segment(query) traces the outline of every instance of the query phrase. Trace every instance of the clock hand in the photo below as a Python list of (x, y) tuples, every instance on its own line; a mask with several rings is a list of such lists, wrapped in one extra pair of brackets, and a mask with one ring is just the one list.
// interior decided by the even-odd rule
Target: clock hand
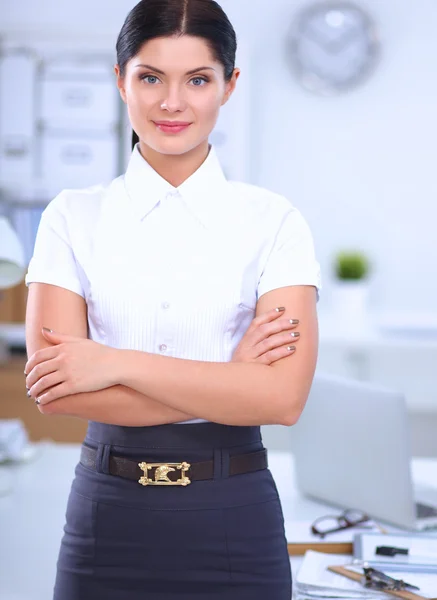
[(331, 54), (337, 54), (346, 47), (349, 42), (356, 37), (359, 31), (357, 27), (355, 26), (350, 29), (337, 38), (332, 40), (324, 39), (325, 32), (319, 31), (312, 26), (308, 26), (300, 32), (302, 34)]
[(342, 37), (337, 40), (335, 40), (328, 42), (328, 46), (325, 48), (332, 54), (336, 54), (340, 52), (349, 44), (351, 40), (358, 38), (357, 34), (358, 30), (356, 26), (343, 35)]

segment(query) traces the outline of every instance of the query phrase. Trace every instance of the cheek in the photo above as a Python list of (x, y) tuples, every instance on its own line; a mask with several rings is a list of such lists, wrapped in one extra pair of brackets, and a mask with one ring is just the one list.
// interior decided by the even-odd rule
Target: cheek
[(150, 93), (146, 95), (137, 90), (133, 91), (127, 92), (127, 110), (129, 118), (134, 128), (140, 128), (144, 126), (147, 116), (151, 113), (151, 109), (154, 104), (153, 97), (152, 99)]
[(217, 121), (219, 115), (220, 109), (220, 98), (215, 94), (207, 95), (205, 97), (197, 101), (193, 107), (196, 113), (199, 120), (204, 123), (213, 124)]
[(146, 87), (144, 83), (133, 78), (129, 82), (125, 89), (126, 93), (127, 104), (131, 112), (144, 112), (149, 107), (155, 103), (159, 95), (158, 86), (156, 86), (156, 89), (150, 86)]
[(145, 110), (144, 105), (137, 100), (139, 99), (135, 97), (131, 97), (127, 96), (127, 110), (130, 118), (134, 120), (139, 118)]

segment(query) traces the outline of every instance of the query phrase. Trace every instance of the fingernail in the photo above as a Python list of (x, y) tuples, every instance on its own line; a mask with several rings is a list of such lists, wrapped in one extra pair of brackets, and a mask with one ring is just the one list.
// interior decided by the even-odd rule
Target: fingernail
[(299, 337), (300, 335), (300, 333), (298, 332), (292, 332), (289, 334), (293, 337)]
[(285, 311), (285, 307), (279, 307), (275, 309), (277, 313), (278, 312), (282, 312)]
[(44, 330), (48, 332), (52, 333), (54, 332), (50, 329), (45, 327), (43, 327), (43, 331)]
[(297, 319), (290, 319), (290, 323), (294, 325), (299, 324), (299, 320)]
[(35, 399), (35, 404), (39, 405), (40, 404), (40, 400), (38, 399), (39, 398)]
[(27, 397), (29, 397), (30, 399), (31, 395), (29, 389), (27, 392)]
[(296, 348), (296, 346), (288, 346), (287, 349), (289, 351), (294, 351)]
[(27, 376), (26, 370), (25, 372), (24, 370), (24, 375)]

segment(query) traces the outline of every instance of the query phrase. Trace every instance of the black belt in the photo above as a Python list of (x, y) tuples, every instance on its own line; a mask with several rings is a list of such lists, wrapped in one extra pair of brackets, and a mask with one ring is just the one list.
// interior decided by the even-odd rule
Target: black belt
[[(214, 479), (214, 460), (189, 464), (186, 460), (178, 463), (149, 463), (145, 461), (140, 462), (111, 454), (109, 458), (109, 474), (133, 480), (143, 485), (180, 485), (185, 486), (194, 481)], [(262, 470), (268, 468), (267, 455), (267, 449), (255, 452), (230, 456), (229, 461), (229, 472), (230, 476)], [(82, 444), (80, 462), (87, 468), (96, 470), (96, 462), (97, 450), (84, 444)]]

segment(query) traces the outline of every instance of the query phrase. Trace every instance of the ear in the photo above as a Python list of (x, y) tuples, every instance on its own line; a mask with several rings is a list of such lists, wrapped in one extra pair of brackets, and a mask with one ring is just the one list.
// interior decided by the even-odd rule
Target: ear
[(236, 88), (236, 84), (237, 80), (239, 77), (241, 72), (239, 68), (235, 68), (231, 78), (229, 82), (226, 83), (225, 93), (222, 102), (222, 106), (227, 103), (227, 102)]
[(114, 71), (116, 76), (116, 81), (117, 87), (120, 93), (120, 95), (124, 103), (127, 103), (126, 93), (124, 85), (124, 78), (121, 77), (120, 73), (120, 69), (118, 64), (117, 63), (114, 67)]

